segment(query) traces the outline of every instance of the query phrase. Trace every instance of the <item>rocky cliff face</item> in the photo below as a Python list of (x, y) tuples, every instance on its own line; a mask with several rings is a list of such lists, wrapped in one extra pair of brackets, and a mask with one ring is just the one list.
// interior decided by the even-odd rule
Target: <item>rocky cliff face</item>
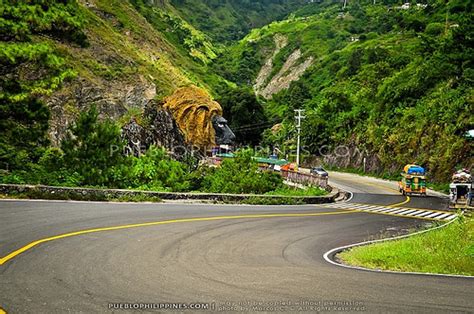
[(260, 70), (254, 85), (254, 90), (259, 94), (266, 86), (267, 80), (268, 80), (273, 68), (273, 60), (278, 54), (281, 50), (283, 48), (288, 45), (288, 37), (278, 34), (274, 35), (274, 43), (275, 47), (272, 54), (268, 58)]
[(255, 82), (254, 87), (255, 92), (267, 99), (270, 99), (275, 94), (285, 89), (288, 89), (291, 83), (298, 80), (311, 65), (313, 64), (314, 58), (311, 56), (305, 59), (302, 57), (302, 53), (300, 49), (296, 49), (290, 54), (277, 74), (272, 77), (271, 76), (274, 66), (274, 60), (281, 50), (287, 46), (288, 42), (287, 37), (277, 33), (274, 37), (275, 48), (271, 55), (270, 55), (261, 69)]
[(165, 109), (155, 101), (150, 101), (147, 105), (143, 117), (146, 122), (140, 125), (134, 117), (130, 122), (123, 126), (122, 131), (122, 137), (127, 141), (126, 154), (138, 156), (145, 153), (151, 145), (165, 148), (175, 159), (180, 160), (184, 159), (187, 155), (196, 155), (199, 157), (199, 152), (193, 152), (192, 147), (186, 143), (185, 139), (174, 118), (171, 112)]
[[(66, 60), (67, 67), (76, 73), (76, 77), (73, 81), (65, 82), (61, 89), (43, 98), (51, 111), (51, 117), (49, 133), (53, 145), (58, 145), (67, 128), (80, 112), (86, 110), (93, 104), (97, 106), (101, 118), (110, 118), (116, 121), (124, 120), (123, 116), (128, 116), (142, 111), (150, 100), (168, 95), (181, 86), (186, 86), (193, 81), (207, 89), (211, 89), (204, 81), (205, 65), (192, 57), (192, 49), (182, 42), (191, 42), (190, 47), (197, 43), (202, 36), (198, 31), (188, 32), (182, 28), (188, 24), (178, 16), (172, 13), (172, 7), (165, 5), (169, 1), (155, 0), (148, 0), (143, 8), (151, 10), (141, 12), (137, 1), (116, 1), (98, 0), (79, 0), (79, 13), (86, 21), (84, 31), (87, 38), (88, 46), (80, 47), (59, 40), (51, 42)], [(186, 38), (175, 38), (177, 33), (186, 35)], [(38, 37), (38, 42), (45, 39)]]
[(57, 93), (45, 100), (51, 111), (51, 117), (49, 133), (53, 145), (58, 145), (70, 124), (75, 120), (80, 112), (89, 109), (92, 105), (96, 105), (102, 119), (106, 117), (117, 120), (126, 114), (132, 109), (144, 110), (146, 104), (156, 96), (156, 87), (154, 83), (150, 82), (141, 76), (139, 76), (132, 82), (122, 82), (120, 81), (104, 82), (97, 84), (87, 80), (79, 78)]

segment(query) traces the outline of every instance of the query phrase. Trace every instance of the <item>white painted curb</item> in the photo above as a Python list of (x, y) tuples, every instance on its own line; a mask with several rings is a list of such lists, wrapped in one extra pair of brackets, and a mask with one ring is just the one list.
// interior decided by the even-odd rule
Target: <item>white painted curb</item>
[(422, 234), (442, 228), (447, 226), (457, 220), (459, 218), (456, 218), (442, 225), (436, 227), (421, 231), (411, 234), (376, 240), (367, 241), (349, 245), (335, 248), (325, 253), (323, 257), (325, 261), (333, 265), (350, 269), (366, 271), (378, 273), (389, 273), (393, 274), (414, 275), (418, 275), (433, 276), (442, 277), (465, 278), (474, 279), (474, 276), (462, 275), (441, 274), (433, 273), (409, 272), (395, 271), (376, 269), (372, 269), (356, 266), (352, 266), (336, 262), (330, 258), (342, 251), (350, 248), (372, 244), (377, 243), (390, 241), (408, 238), (413, 236)]
[(344, 203), (348, 203), (349, 202), (353, 199), (354, 195), (354, 193), (352, 192), (346, 192), (350, 194), (350, 196), (346, 201), (345, 199)]

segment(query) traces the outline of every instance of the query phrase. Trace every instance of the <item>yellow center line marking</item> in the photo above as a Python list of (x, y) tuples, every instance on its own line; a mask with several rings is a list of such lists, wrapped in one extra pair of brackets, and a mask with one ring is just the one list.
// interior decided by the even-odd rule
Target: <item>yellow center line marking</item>
[(398, 193), (399, 191), (398, 189), (389, 187), (387, 186), (383, 186), (385, 185), (374, 183), (368, 182), (364, 182), (360, 184), (364, 184), (377, 187), (378, 188), (383, 189), (387, 191), (394, 191)]
[[(394, 204), (388, 205), (385, 206), (389, 207), (394, 207), (401, 206), (410, 202), (411, 198), (408, 196), (406, 196), (406, 200), (402, 202)], [(379, 205), (382, 206), (384, 205)]]
[(0, 259), (0, 265), (2, 265), (24, 252), (29, 250), (38, 245), (43, 243), (70, 237), (93, 233), (117, 230), (129, 229), (142, 227), (162, 225), (176, 223), (207, 221), (224, 220), (237, 219), (245, 219), (289, 217), (308, 217), (332, 215), (337, 215), (355, 213), (361, 212), (358, 210), (349, 211), (345, 210), (346, 211), (314, 213), (293, 213), (271, 214), (255, 214), (232, 216), (218, 216), (212, 217), (190, 218), (177, 219), (144, 223), (107, 227), (97, 228), (62, 234), (37, 240), (26, 245), (12, 252)]

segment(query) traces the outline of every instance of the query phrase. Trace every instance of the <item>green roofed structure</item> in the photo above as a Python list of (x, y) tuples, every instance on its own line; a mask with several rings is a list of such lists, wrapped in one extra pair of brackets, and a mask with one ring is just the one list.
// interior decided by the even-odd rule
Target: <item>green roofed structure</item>
[(290, 162), (284, 159), (278, 159), (266, 158), (258, 157), (254, 157), (252, 158), (258, 162), (258, 163), (263, 164), (276, 165), (281, 166), (285, 165), (289, 163)]

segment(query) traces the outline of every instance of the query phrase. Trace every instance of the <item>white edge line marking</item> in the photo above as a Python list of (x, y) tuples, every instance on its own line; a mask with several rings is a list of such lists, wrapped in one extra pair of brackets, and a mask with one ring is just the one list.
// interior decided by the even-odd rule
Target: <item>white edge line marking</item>
[(406, 210), (408, 211), (404, 211), (397, 214), (404, 215), (408, 215), (417, 211), (418, 210)]
[(448, 217), (449, 216), (451, 216), (451, 213), (446, 213), (448, 214), (443, 214), (440, 216), (436, 217), (436, 219), (444, 219)]
[[(415, 215), (415, 217), (423, 217), (432, 213), (428, 211), (425, 211), (419, 214)], [(457, 216), (455, 213), (453, 216)]]
[[(424, 212), (421, 210), (417, 210), (417, 211), (407, 214), (407, 216), (415, 216)], [(450, 215), (449, 213), (448, 215)]]
[(392, 214), (402, 214), (402, 213), (407, 211), (407, 209), (399, 209), (393, 212), (390, 213)]
[(390, 241), (408, 238), (413, 236), (422, 234), (442, 228), (447, 226), (457, 220), (456, 218), (442, 225), (436, 227), (421, 231), (411, 234), (376, 240), (367, 241), (358, 243), (335, 248), (325, 253), (323, 257), (325, 261), (333, 265), (349, 269), (366, 271), (370, 272), (381, 273), (387, 273), (405, 275), (420, 275), (431, 276), (444, 277), (463, 278), (467, 278), (474, 279), (474, 276), (463, 275), (441, 274), (433, 273), (411, 272), (407, 272), (386, 270), (376, 269), (372, 269), (356, 266), (352, 266), (336, 262), (332, 260), (329, 256), (340, 252), (346, 249), (371, 244)]
[(385, 213), (393, 213), (400, 210), (399, 208), (395, 208), (385, 211)]
[(372, 211), (375, 213), (387, 213), (385, 212), (389, 209), (385, 207), (381, 208), (379, 206), (379, 208)]
[(457, 217), (457, 214), (454, 214), (450, 216), (445, 218), (447, 220), (452, 220), (452, 219)]
[(431, 214), (426, 216), (426, 218), (430, 218), (434, 219), (435, 217), (437, 220), (437, 216), (439, 216), (443, 214), (444, 213), (435, 212)]

